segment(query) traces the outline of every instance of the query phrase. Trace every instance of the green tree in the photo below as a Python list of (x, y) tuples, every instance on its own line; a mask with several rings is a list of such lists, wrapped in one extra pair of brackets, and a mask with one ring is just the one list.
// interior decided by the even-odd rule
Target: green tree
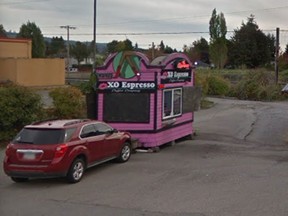
[(125, 48), (124, 46), (125, 51), (130, 51), (134, 49), (134, 48), (132, 43), (133, 42), (128, 39), (127, 38), (124, 42)]
[(83, 62), (83, 60), (88, 58), (90, 54), (89, 46), (88, 46), (84, 43), (82, 43), (78, 41), (77, 43), (76, 41), (76, 44), (71, 46), (71, 56), (72, 56), (77, 60), (78, 64), (79, 65), (82, 60)]
[(169, 47), (171, 46), (166, 45), (164, 51), (164, 53), (169, 54), (173, 53), (174, 52), (173, 48)]
[(201, 39), (194, 41), (191, 46), (188, 47), (186, 44), (183, 49), (185, 54), (189, 57), (192, 62), (196, 62), (200, 60), (201, 61), (208, 64), (210, 63), (209, 56), (209, 45), (207, 40), (201, 37)]
[(48, 45), (47, 53), (46, 54), (51, 57), (64, 57), (66, 53), (65, 41), (64, 40), (62, 36), (60, 37), (52, 37), (51, 41)]
[(209, 56), (209, 45), (207, 40), (201, 37), (201, 39), (193, 42), (192, 46), (193, 44), (192, 52), (199, 58), (194, 60), (200, 60), (205, 63), (209, 64), (210, 63)]
[(116, 49), (116, 45), (117, 47), (118, 41), (116, 40), (114, 40), (108, 43), (107, 44), (107, 51), (108, 53), (112, 53), (117, 52)]
[(136, 41), (134, 49), (137, 50), (138, 50), (139, 46), (138, 48), (138, 43)]
[(132, 43), (129, 39), (125, 39), (127, 40), (121, 41), (113, 40), (113, 41), (107, 44), (107, 49), (108, 53), (111, 53), (123, 51), (129, 51), (134, 50)]
[(7, 37), (6, 32), (2, 24), (0, 24), (0, 37)]
[(255, 21), (253, 15), (247, 18), (247, 22), (242, 24), (241, 28), (234, 31), (234, 35), (231, 40), (232, 43), (230, 52), (230, 62), (234, 65), (239, 67), (244, 66), (248, 68), (255, 68), (264, 65), (273, 61), (275, 49), (274, 46), (275, 38), (270, 35), (266, 36), (259, 28), (259, 27)]
[(215, 65), (218, 68), (223, 68), (227, 61), (227, 56), (228, 50), (226, 42), (226, 36), (227, 30), (226, 21), (223, 13), (221, 13), (217, 15), (217, 12), (215, 8), (212, 12), (212, 15), (209, 23), (210, 43), (210, 48), (209, 52), (211, 60)]
[(32, 22), (28, 21), (27, 24), (23, 24), (20, 28), (19, 34), (17, 36), (18, 38), (22, 38), (31, 39), (32, 41), (32, 58), (41, 58), (45, 57), (45, 52), (46, 48), (44, 38), (39, 27), (38, 28), (34, 22)]
[(165, 46), (163, 40), (161, 40), (159, 47), (160, 51), (164, 52), (165, 48)]

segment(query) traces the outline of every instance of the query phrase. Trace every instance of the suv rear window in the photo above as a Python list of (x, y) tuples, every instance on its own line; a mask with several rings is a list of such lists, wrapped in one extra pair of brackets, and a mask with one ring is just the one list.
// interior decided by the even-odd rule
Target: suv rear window
[(56, 144), (63, 143), (65, 135), (65, 130), (61, 129), (39, 129), (25, 128), (20, 131), (20, 132), (15, 138), (13, 141), (13, 143), (18, 143), (37, 144)]

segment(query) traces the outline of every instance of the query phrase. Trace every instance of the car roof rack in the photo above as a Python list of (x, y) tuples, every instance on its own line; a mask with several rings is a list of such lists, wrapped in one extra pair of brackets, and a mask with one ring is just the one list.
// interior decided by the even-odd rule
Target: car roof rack
[(52, 119), (47, 119), (33, 122), (32, 121), (31, 125), (36, 125), (47, 122), (52, 121), (59, 120), (56, 118), (50, 118)]
[(63, 126), (67, 126), (79, 123), (81, 123), (86, 122), (91, 120), (88, 119), (75, 119), (77, 120), (72, 120), (64, 124)]

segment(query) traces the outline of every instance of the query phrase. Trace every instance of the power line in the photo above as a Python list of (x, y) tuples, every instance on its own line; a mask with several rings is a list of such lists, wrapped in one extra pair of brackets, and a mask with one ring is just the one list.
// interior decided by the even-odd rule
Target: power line
[[(211, 14), (207, 15), (198, 15), (194, 16), (178, 17), (170, 18), (172, 17), (159, 19), (140, 20), (127, 21), (111, 23), (102, 23), (98, 24), (98, 26), (115, 25), (119, 25), (133, 23), (143, 23), (150, 22), (148, 23), (155, 22), (165, 21), (174, 20), (191, 19), (191, 18), (195, 19), (196, 18), (204, 18), (211, 17)], [(257, 12), (265, 11), (269, 11), (283, 9), (288, 8), (288, 5), (284, 6), (282, 6), (270, 8), (254, 9), (249, 10), (237, 11), (226, 12), (223, 14), (236, 14)]]
[[(204, 15), (198, 15), (182, 17), (178, 17), (170, 18), (172, 17), (159, 19), (140, 20), (126, 21), (121, 22), (101, 23), (96, 24), (99, 26), (115, 25), (118, 25), (138, 23), (145, 23), (149, 22), (149, 23), (165, 21), (189, 19), (204, 18), (211, 17), (211, 14), (207, 15), (203, 14)], [(256, 12), (267, 11), (278, 10), (288, 8), (288, 5), (287, 5), (282, 6), (269, 8), (255, 9), (238, 11), (224, 12), (224, 15), (231, 14), (251, 13)], [(0, 3), (0, 5), (16, 4), (21, 4), (28, 3), (39, 2), (54, 1), (52, 0), (29, 0), (31, 1), (21, 2), (8, 2)], [(90, 25), (86, 25), (82, 24), (84, 25), (76, 25), (79, 26), (86, 27), (90, 27)], [(52, 27), (54, 26), (50, 26), (48, 27)]]
[[(97, 35), (102, 36), (124, 36), (128, 35), (132, 36), (139, 35), (139, 36), (144, 35), (175, 35), (194, 34), (209, 34), (209, 31), (186, 31), (184, 32), (137, 32), (127, 32), (109, 33), (97, 33)], [(73, 33), (69, 35), (80, 36), (90, 36), (93, 34), (91, 33)], [(276, 30), (274, 29), (270, 29), (268, 30), (262, 30), (260, 31), (267, 32), (273, 32)], [(50, 33), (48, 33), (44, 35), (64, 35), (55, 33), (54, 34)], [(234, 31), (235, 30), (230, 30), (226, 32), (229, 33), (233, 33)], [(280, 32), (288, 32), (288, 30), (280, 30)]]

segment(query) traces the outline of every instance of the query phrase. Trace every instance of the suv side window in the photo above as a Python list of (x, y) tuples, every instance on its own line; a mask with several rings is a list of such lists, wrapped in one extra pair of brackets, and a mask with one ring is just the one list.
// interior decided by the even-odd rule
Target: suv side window
[(72, 137), (72, 136), (76, 130), (78, 128), (69, 128), (65, 130), (64, 138), (64, 142), (65, 142), (69, 141)]
[(113, 130), (114, 129), (109, 126), (105, 124), (101, 123), (97, 123), (96, 125), (95, 123), (96, 131), (97, 131), (97, 135), (105, 134), (106, 133)]
[(81, 138), (85, 138), (89, 137), (94, 136), (96, 135), (96, 131), (94, 125), (95, 124), (91, 124), (89, 125), (85, 125), (82, 130), (80, 136)]

